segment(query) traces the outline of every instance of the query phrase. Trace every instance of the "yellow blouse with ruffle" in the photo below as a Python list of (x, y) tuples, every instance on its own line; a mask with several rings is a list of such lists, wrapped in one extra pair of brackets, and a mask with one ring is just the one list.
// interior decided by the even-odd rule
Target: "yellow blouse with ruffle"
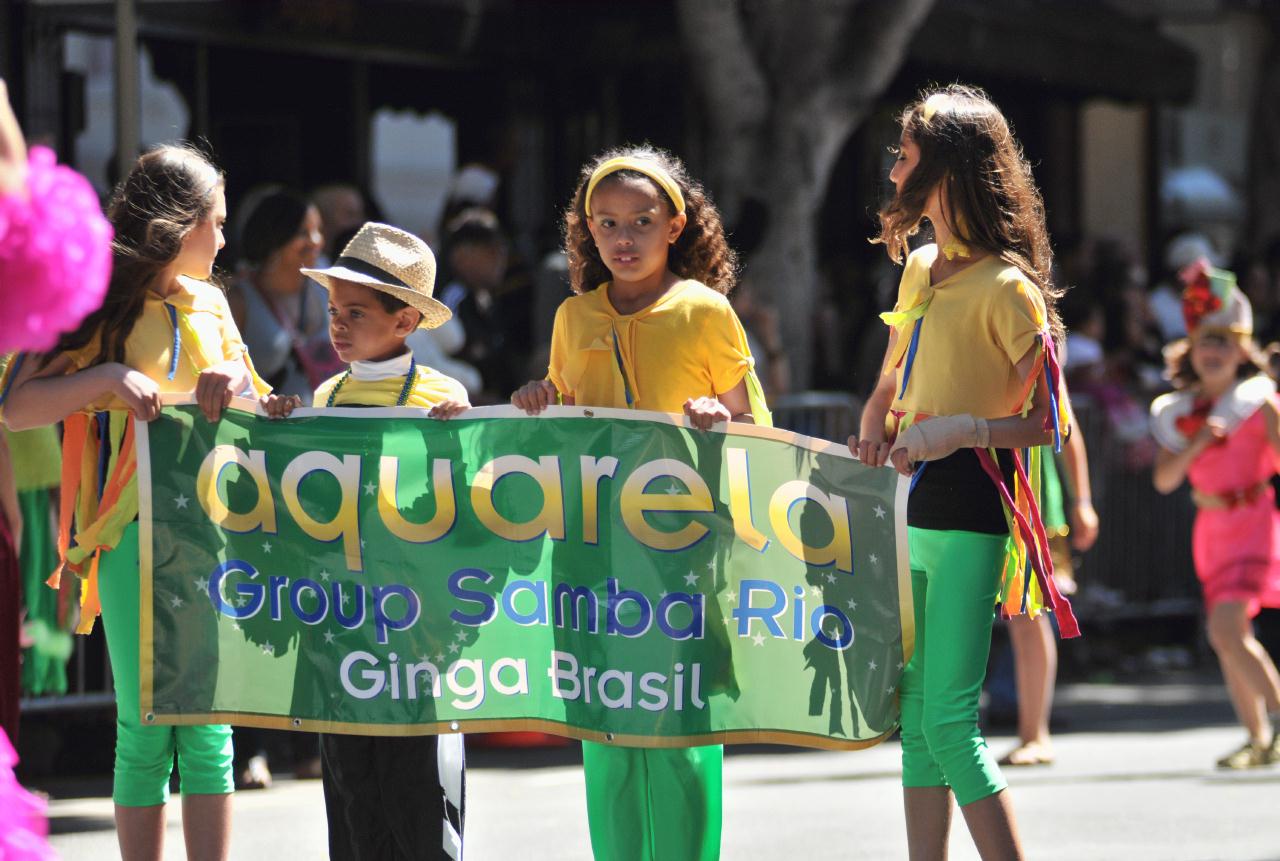
[(726, 297), (693, 279), (679, 282), (650, 306), (631, 314), (620, 314), (608, 299), (607, 284), (565, 301), (557, 311), (553, 332), (548, 377), (562, 396), (572, 397), (576, 404), (680, 413), (687, 398), (712, 397), (731, 391), (746, 378), (753, 416), (758, 425), (771, 423), (744, 330)]
[[(100, 551), (114, 548), (126, 526), (138, 516), (138, 501), (132, 415), (116, 395), (106, 395), (64, 421), (61, 518), (59, 533), (60, 566), (50, 579), (50, 585), (57, 585), (64, 565), (86, 580), (81, 595), (81, 620), (76, 632), (88, 634), (99, 611), (97, 573)], [(166, 297), (148, 293), (144, 307), (126, 341), (124, 363), (155, 381), (161, 393), (193, 393), (202, 370), (227, 361), (243, 360), (251, 372), (251, 391), (256, 395), (268, 394), (270, 387), (255, 373), (223, 292), (209, 283), (179, 276), (177, 290)], [(67, 374), (87, 368), (98, 352), (99, 340), (95, 338), (83, 348), (64, 354), (72, 361)], [(100, 468), (100, 453), (104, 446), (108, 453), (105, 471)], [(178, 348), (175, 366), (175, 322)]]
[[(939, 250), (932, 244), (919, 248), (909, 256), (901, 279), (897, 306), (881, 318), (896, 328), (897, 340), (885, 370), (896, 370), (894, 410), (909, 414), (952, 415), (968, 413), (987, 419), (1007, 417), (1022, 411), (1038, 374), (1019, 377), (1016, 366), (1038, 343), (1046, 328), (1046, 312), (1040, 293), (1020, 270), (991, 255), (932, 285), (929, 272)], [(921, 320), (917, 348), (905, 393), (901, 384), (916, 320)]]

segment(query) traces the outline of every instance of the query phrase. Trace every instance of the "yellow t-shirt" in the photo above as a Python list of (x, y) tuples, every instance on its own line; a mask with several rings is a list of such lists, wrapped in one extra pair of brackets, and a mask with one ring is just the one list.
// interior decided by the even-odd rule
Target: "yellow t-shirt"
[[(1023, 272), (992, 255), (931, 286), (929, 268), (937, 256), (937, 246), (930, 243), (909, 255), (901, 280), (896, 312), (906, 311), (926, 300), (930, 303), (922, 318), (918, 346), (905, 394), (901, 393), (905, 359), (896, 366), (894, 410), (932, 415), (972, 414), (989, 420), (1019, 413), (1027, 396), (1029, 381), (1019, 378), (1015, 365), (1035, 346), (1046, 327), (1046, 310), (1038, 289)], [(898, 334), (900, 342), (911, 337), (913, 324), (907, 323)]]
[[(460, 382), (426, 366), (415, 365), (415, 379), (404, 406), (428, 409), (446, 400), (469, 403), (467, 391)], [(333, 406), (395, 406), (405, 383), (403, 376), (373, 381), (357, 379), (352, 375), (343, 383), (334, 400)], [(331, 393), (343, 375), (339, 374), (322, 383), (315, 391), (313, 401), (314, 407), (326, 407)]]
[[(687, 398), (719, 395), (734, 389), (752, 369), (753, 362), (743, 328), (727, 298), (695, 280), (681, 281), (650, 306), (632, 314), (619, 314), (609, 301), (605, 284), (590, 292), (567, 299), (558, 309), (553, 332), (548, 377), (562, 395), (572, 397), (578, 405), (641, 409), (680, 414)], [(618, 364), (618, 355), (626, 371), (625, 385)], [(627, 386), (632, 398), (628, 405)]]
[[(157, 383), (161, 393), (185, 393), (194, 391), (201, 370), (232, 359), (248, 358), (247, 351), (232, 316), (225, 294), (215, 286), (195, 279), (178, 277), (179, 290), (167, 297), (148, 293), (143, 309), (126, 341), (124, 364), (146, 375)], [(98, 352), (99, 342), (96, 336), (83, 348), (66, 354), (72, 361), (70, 373), (86, 368)], [(112, 394), (88, 406), (87, 411), (125, 409), (124, 404)], [(172, 364), (175, 339), (174, 324), (175, 312), (180, 336), (177, 365), (172, 380), (168, 377)], [(270, 391), (270, 387), (253, 373), (253, 392), (259, 396)]]

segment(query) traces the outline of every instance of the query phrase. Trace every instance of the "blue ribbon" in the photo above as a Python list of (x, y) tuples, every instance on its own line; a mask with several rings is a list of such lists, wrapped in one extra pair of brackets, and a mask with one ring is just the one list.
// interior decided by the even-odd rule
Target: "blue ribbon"
[(177, 311), (174, 306), (166, 304), (165, 306), (169, 314), (173, 329), (174, 337), (173, 346), (171, 352), (171, 361), (169, 370), (167, 376), (167, 380), (174, 380), (177, 371), (181, 349), (181, 338), (178, 320)]
[(898, 396), (899, 400), (903, 398), (907, 387), (918, 348), (919, 340), (923, 317), (919, 317), (915, 322), (907, 354), (904, 362), (902, 383), (901, 390)]

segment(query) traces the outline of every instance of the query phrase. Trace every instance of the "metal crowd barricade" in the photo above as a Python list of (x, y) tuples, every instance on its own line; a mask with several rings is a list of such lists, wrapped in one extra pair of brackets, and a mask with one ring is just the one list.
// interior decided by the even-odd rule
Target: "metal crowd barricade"
[(798, 433), (843, 444), (850, 435), (855, 435), (863, 404), (859, 398), (846, 392), (808, 391), (780, 396), (770, 402), (775, 426)]
[(1153, 488), (1150, 458), (1154, 451), (1152, 440), (1145, 437), (1123, 439), (1101, 406), (1080, 397), (1072, 397), (1079, 430), (1084, 435), (1089, 459), (1093, 501), (1100, 520), (1099, 538), (1093, 548), (1077, 561), (1076, 572), (1080, 590), (1077, 602), (1083, 623), (1176, 616), (1193, 617), (1200, 612), (1200, 591), (1191, 555), (1191, 535), (1195, 512), (1187, 486), (1165, 497)]

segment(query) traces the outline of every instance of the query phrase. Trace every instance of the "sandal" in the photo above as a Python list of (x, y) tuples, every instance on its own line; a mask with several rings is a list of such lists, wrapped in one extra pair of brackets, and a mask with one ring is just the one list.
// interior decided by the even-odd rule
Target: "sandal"
[(1050, 748), (1042, 743), (1033, 741), (1018, 746), (998, 760), (998, 765), (1012, 767), (1027, 767), (1052, 765), (1054, 761), (1054, 756)]
[(256, 755), (249, 758), (243, 771), (238, 775), (237, 788), (243, 790), (269, 789), (272, 784), (272, 777), (266, 757), (262, 755)]
[(1252, 741), (1248, 741), (1237, 750), (1218, 760), (1216, 764), (1218, 768), (1236, 770), (1252, 768), (1268, 765), (1278, 760), (1272, 758), (1272, 752), (1276, 746), (1274, 742), (1269, 746), (1263, 746)]

